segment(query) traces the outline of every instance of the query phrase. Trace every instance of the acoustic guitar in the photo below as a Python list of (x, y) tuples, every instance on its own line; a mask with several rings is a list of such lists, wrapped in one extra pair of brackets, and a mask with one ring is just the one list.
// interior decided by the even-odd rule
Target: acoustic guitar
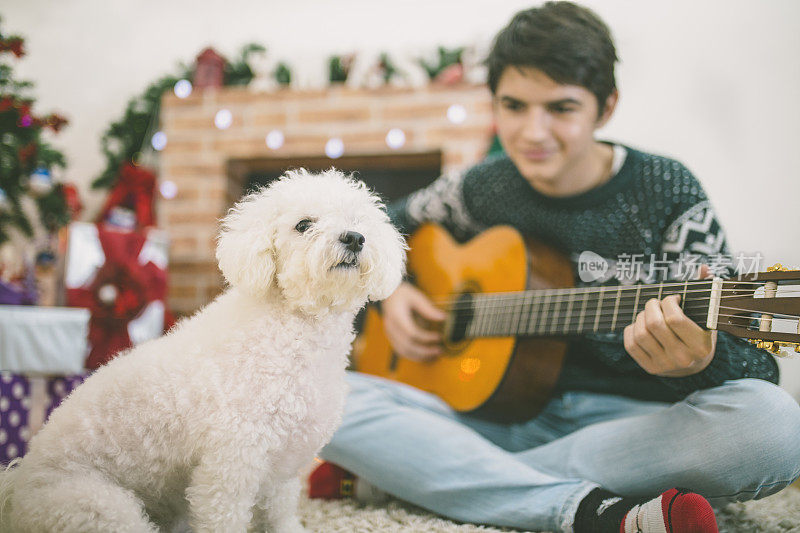
[[(430, 362), (417, 362), (395, 355), (385, 334), (379, 309), (369, 306), (360, 338), (353, 350), (355, 370), (403, 382), (438, 395), (456, 410), (501, 421), (529, 420), (544, 407), (561, 372), (569, 336), (620, 331), (634, 320), (649, 299), (678, 294), (684, 313), (701, 327), (723, 331), (748, 339), (773, 352), (790, 345), (799, 350), (800, 297), (777, 294), (777, 285), (800, 281), (800, 271), (774, 270), (740, 276), (731, 280), (722, 279), (611, 286), (575, 287), (568, 258), (504, 225), (491, 228), (464, 244), (459, 244), (440, 226), (426, 223), (409, 238), (408, 268), (417, 286), (448, 314), (441, 326), (444, 339), (444, 355)], [(795, 333), (772, 331), (773, 318), (793, 321)]]

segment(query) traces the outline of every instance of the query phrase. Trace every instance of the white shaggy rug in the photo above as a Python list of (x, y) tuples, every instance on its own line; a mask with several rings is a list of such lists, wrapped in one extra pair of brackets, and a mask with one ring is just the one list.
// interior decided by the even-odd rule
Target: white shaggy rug
[[(365, 533), (369, 532), (406, 533), (497, 533), (510, 530), (464, 524), (458, 524), (431, 514), (421, 509), (399, 501), (392, 501), (385, 505), (376, 507), (362, 505), (350, 500), (329, 501), (301, 499), (300, 513), (303, 523), (310, 531), (318, 533)], [(800, 532), (800, 489), (788, 488), (773, 496), (761, 500), (731, 504), (716, 512), (721, 533)]]

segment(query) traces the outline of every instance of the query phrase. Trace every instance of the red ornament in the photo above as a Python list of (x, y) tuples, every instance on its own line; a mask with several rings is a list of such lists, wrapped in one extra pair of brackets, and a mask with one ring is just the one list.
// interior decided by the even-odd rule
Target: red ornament
[(155, 225), (154, 202), (154, 196), (156, 177), (152, 171), (143, 167), (136, 166), (131, 163), (125, 163), (122, 167), (116, 184), (110, 192), (105, 204), (96, 221), (104, 222), (112, 208), (119, 206), (131, 209), (135, 213), (138, 227), (146, 227)]
[(196, 65), (193, 82), (193, 86), (196, 90), (208, 87), (215, 88), (221, 88), (224, 84), (225, 59), (212, 48), (206, 48), (196, 57)]

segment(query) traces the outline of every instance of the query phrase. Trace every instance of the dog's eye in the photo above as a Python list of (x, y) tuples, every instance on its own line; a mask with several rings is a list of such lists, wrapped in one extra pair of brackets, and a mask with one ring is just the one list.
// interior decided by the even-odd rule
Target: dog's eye
[(294, 227), (298, 232), (302, 233), (309, 229), (313, 222), (309, 219), (304, 219), (297, 223), (298, 224)]

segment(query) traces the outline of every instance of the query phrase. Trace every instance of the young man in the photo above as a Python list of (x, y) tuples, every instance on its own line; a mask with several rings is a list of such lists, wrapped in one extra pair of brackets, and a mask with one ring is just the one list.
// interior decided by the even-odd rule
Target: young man
[[(778, 369), (771, 355), (731, 336), (703, 331), (682, 312), (677, 297), (651, 300), (622, 335), (586, 336), (573, 340), (555, 394), (540, 416), (519, 424), (496, 423), (455, 412), (438, 398), (407, 386), (352, 372), (351, 391), (342, 426), (321, 455), (382, 490), (456, 520), (533, 530), (710, 532), (718, 530), (711, 505), (767, 496), (790, 484), (800, 474), (800, 406), (777, 386)], [(724, 235), (700, 185), (684, 166), (676, 161), (595, 139), (593, 134), (611, 118), (618, 98), (614, 76), (616, 53), (608, 28), (593, 12), (568, 2), (553, 2), (518, 13), (497, 37), (487, 62), (498, 134), (506, 155), (483, 162), (460, 175), (444, 177), (389, 208), (393, 221), (408, 233), (427, 220), (440, 223), (463, 240), (494, 224), (508, 224), (555, 247), (574, 259), (585, 250), (612, 260), (626, 254), (675, 258), (686, 252), (705, 257), (726, 251)], [(439, 335), (416, 326), (413, 314), (440, 321), (445, 314), (411, 284), (403, 284), (382, 306), (388, 337), (398, 355), (417, 360), (433, 359), (441, 354)]]

